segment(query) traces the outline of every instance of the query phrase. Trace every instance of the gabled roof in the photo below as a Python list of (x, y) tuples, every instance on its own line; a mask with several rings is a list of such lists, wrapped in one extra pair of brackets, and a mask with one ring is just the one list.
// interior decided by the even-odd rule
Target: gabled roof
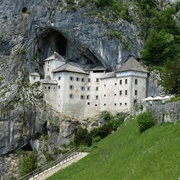
[(57, 83), (57, 81), (56, 80), (52, 80), (44, 79), (40, 81), (43, 83), (41, 84), (49, 84), (56, 85)]
[(88, 73), (84, 71), (84, 70), (79, 67), (73, 65), (69, 63), (67, 63), (59, 67), (52, 71), (52, 72), (56, 73), (57, 72), (72, 72), (84, 74), (88, 74)]
[(35, 76), (40, 77), (40, 75), (38, 73), (34, 72), (35, 73), (30, 73), (30, 76)]
[(84, 68), (85, 71), (104, 71), (107, 69), (103, 67), (103, 66), (91, 64), (87, 64), (89, 65), (85, 65)]
[(55, 53), (46, 59), (44, 60), (47, 61), (53, 60), (57, 60), (65, 62), (67, 61), (60, 55), (56, 52), (53, 52)]
[(105, 74), (100, 78), (103, 79), (104, 79), (116, 77), (116, 72), (114, 70), (113, 72), (109, 72)]
[(133, 57), (129, 58), (116, 72), (132, 71), (145, 72), (147, 73), (148, 72), (137, 60)]

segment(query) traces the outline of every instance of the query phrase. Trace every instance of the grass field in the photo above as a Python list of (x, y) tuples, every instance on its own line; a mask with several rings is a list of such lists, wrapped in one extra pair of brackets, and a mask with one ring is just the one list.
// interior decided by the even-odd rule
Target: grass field
[(175, 124), (169, 123), (165, 123), (162, 125), (157, 125), (148, 130), (141, 134), (140, 134), (138, 130), (138, 126), (136, 121), (129, 120), (124, 123), (122, 128), (107, 137), (99, 142), (96, 149), (83, 159), (78, 162), (73, 164), (67, 168), (60, 171), (52, 176), (47, 180), (124, 180), (176, 180), (180, 179), (180, 122)]

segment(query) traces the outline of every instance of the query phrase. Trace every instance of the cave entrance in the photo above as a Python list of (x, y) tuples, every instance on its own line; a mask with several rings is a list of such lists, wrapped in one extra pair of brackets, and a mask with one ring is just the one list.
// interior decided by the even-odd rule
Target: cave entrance
[(38, 50), (40, 55), (40, 59), (43, 61), (48, 57), (50, 56), (55, 52), (59, 53), (62, 56), (66, 56), (67, 43), (67, 39), (59, 32), (53, 29), (49, 29), (39, 37), (38, 46)]

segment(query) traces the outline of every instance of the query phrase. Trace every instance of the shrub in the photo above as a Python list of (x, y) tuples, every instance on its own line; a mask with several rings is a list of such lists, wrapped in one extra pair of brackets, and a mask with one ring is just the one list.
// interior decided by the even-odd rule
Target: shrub
[(140, 115), (137, 116), (137, 121), (139, 126), (139, 130), (141, 134), (142, 133), (148, 129), (155, 125), (155, 120), (153, 116), (153, 114), (151, 110), (149, 110), (145, 112), (140, 114)]
[(28, 156), (24, 156), (21, 162), (20, 167), (20, 175), (22, 176), (26, 175), (26, 174), (31, 172), (37, 168), (38, 167), (37, 162), (37, 155), (36, 153), (32, 153), (32, 154)]
[(91, 132), (93, 137), (95, 138), (96, 137), (100, 137), (102, 140), (104, 138), (112, 132), (113, 128), (112, 123), (107, 123), (109, 124), (104, 124), (104, 125), (100, 127), (95, 129)]
[(81, 127), (75, 132), (75, 135), (74, 140), (75, 146), (84, 145), (91, 146), (92, 142), (92, 137), (91, 133), (88, 132), (87, 129), (85, 129)]
[(112, 116), (109, 112), (105, 112), (103, 116), (105, 122), (110, 122), (113, 117)]

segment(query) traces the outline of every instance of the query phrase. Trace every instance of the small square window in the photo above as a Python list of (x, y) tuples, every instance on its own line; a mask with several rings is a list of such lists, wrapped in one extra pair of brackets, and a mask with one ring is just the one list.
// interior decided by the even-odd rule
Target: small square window
[(96, 82), (99, 82), (99, 78), (96, 78)]
[(90, 102), (87, 102), (87, 105), (90, 105)]
[(70, 79), (70, 81), (74, 81), (74, 77), (71, 76)]
[(104, 94), (104, 97), (106, 97), (106, 94)]
[(61, 80), (61, 77), (58, 77), (58, 80)]
[(73, 94), (69, 94), (69, 98), (72, 99), (74, 98), (74, 95)]
[(114, 84), (117, 85), (117, 83)]
[(125, 79), (125, 83), (126, 85), (128, 81), (126, 80), (128, 79)]
[(34, 81), (36, 79), (34, 76)]
[(81, 95), (81, 99), (85, 99), (85, 96), (83, 95)]
[(87, 99), (90, 99), (90, 95), (87, 95)]
[(137, 96), (138, 95), (138, 91), (136, 89), (135, 91), (135, 95)]
[(71, 84), (69, 87), (70, 90), (73, 90), (74, 88), (73, 84), (72, 86)]
[(81, 90), (84, 91), (85, 89), (84, 85), (83, 87), (82, 85)]
[(94, 105), (97, 106), (97, 104)]
[(92, 79), (88, 78), (88, 82), (91, 82), (91, 80)]
[(50, 86), (48, 86), (48, 89), (50, 89)]
[(113, 95), (116, 96), (116, 94)]
[(79, 81), (79, 77), (76, 77), (76, 81)]
[(124, 104), (127, 106), (127, 103)]
[(58, 85), (58, 88), (61, 89), (61, 87), (62, 86)]
[(81, 78), (81, 82), (84, 82), (86, 80), (83, 78)]
[(114, 106), (116, 106), (116, 103), (114, 103)]
[(122, 95), (122, 90), (120, 90), (119, 93), (119, 95)]
[(103, 105), (106, 106), (106, 104)]
[(96, 91), (100, 90), (98, 89), (100, 88), (96, 87)]
[(125, 89), (125, 95), (129, 94), (128, 93), (127, 89), (126, 91)]
[(122, 104), (123, 103), (120, 103), (120, 107)]
[(106, 84), (104, 84), (104, 87), (106, 87)]
[(138, 82), (138, 79), (135, 79), (135, 83), (137, 86)]

